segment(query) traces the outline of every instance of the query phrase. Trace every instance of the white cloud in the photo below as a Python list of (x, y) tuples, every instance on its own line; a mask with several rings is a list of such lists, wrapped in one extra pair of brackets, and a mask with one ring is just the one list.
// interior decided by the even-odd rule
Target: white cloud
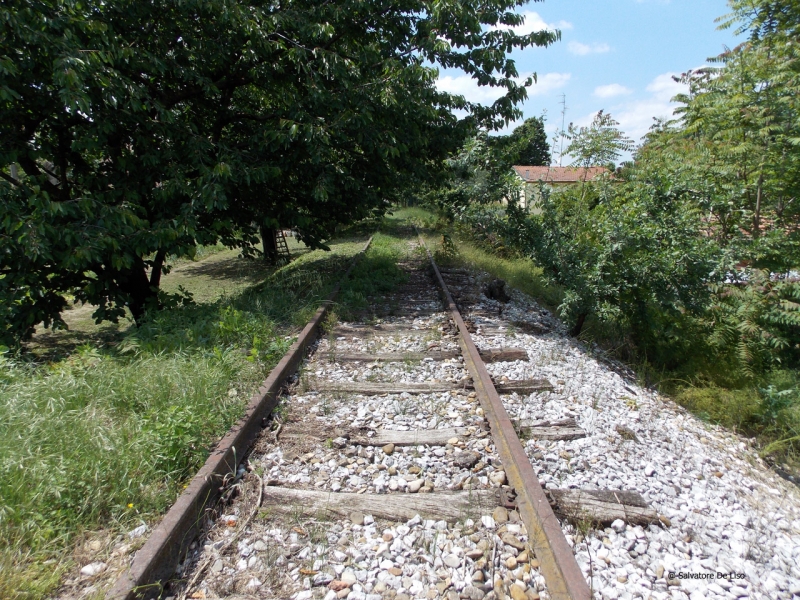
[(571, 78), (571, 73), (561, 73), (553, 72), (539, 76), (536, 83), (528, 89), (528, 96), (530, 97), (545, 94), (554, 90), (564, 87)]
[(645, 89), (654, 96), (665, 101), (669, 101), (674, 96), (687, 90), (687, 86), (673, 79), (680, 75), (677, 73), (668, 72), (657, 76)]
[(627, 95), (633, 92), (632, 90), (619, 84), (612, 84), (602, 85), (595, 88), (594, 92), (594, 96), (601, 98), (609, 98), (622, 95)]
[(679, 105), (671, 101), (672, 97), (687, 90), (686, 86), (675, 81), (671, 78), (677, 73), (669, 73), (657, 75), (646, 88), (650, 96), (637, 100), (633, 100), (611, 108), (612, 116), (620, 123), (620, 127), (626, 134), (637, 142), (647, 133), (653, 123), (653, 119), (661, 117), (671, 118), (675, 108)]
[(525, 11), (520, 14), (524, 17), (524, 21), (522, 25), (513, 27), (499, 26), (492, 26), (491, 30), (510, 30), (519, 35), (527, 35), (531, 33), (546, 30), (552, 30), (559, 29), (561, 30), (572, 29), (573, 25), (569, 22), (562, 20), (555, 23), (546, 23), (542, 17), (537, 13), (533, 11)]
[(504, 88), (485, 86), (478, 86), (477, 82), (469, 75), (461, 75), (459, 76), (440, 76), (436, 83), (437, 87), (440, 91), (463, 96), (469, 101), (485, 104), (491, 103), (504, 95)]
[(604, 53), (609, 52), (611, 48), (608, 44), (604, 43), (585, 44), (575, 41), (571, 41), (568, 45), (568, 50), (572, 53), (576, 55), (582, 56), (594, 53)]
[[(680, 105), (670, 100), (676, 95), (686, 91), (688, 87), (673, 80), (677, 73), (667, 72), (657, 76), (645, 87), (646, 93), (641, 95), (637, 94), (638, 98), (620, 99), (615, 103), (600, 107), (619, 123), (619, 129), (623, 132), (637, 144), (641, 143), (643, 136), (648, 133), (656, 118), (673, 118), (675, 109)], [(597, 113), (595, 111), (574, 120), (576, 126), (589, 126)], [(609, 86), (601, 86), (595, 90), (595, 96), (604, 97), (596, 93), (598, 89), (618, 85), (613, 83)], [(631, 156), (625, 155), (620, 160), (629, 160)], [(565, 164), (570, 160), (565, 156)]]
[[(464, 96), (468, 101), (483, 104), (490, 104), (505, 94), (505, 88), (499, 87), (479, 86), (475, 80), (468, 75), (450, 76), (439, 76), (436, 87), (441, 91)], [(545, 94), (562, 87), (572, 78), (570, 73), (554, 73), (543, 74), (537, 78), (537, 82), (528, 88), (528, 96), (531, 97)], [(516, 81), (521, 82), (532, 74), (526, 72)]]

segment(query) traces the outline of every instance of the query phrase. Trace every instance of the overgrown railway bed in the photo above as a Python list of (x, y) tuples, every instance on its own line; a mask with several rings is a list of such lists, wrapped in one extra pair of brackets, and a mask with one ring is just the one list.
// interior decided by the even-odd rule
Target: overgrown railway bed
[[(743, 446), (725, 461), (713, 456), (675, 458), (702, 445), (723, 448), (732, 439), (718, 430), (701, 431), (682, 413), (590, 357), (576, 343), (565, 343), (557, 321), (516, 292), (507, 305), (485, 298), (479, 278), (464, 270), (441, 270), (409, 251), (407, 284), (374, 304), (360, 323), (332, 322), (301, 369), (290, 378), (278, 406), (217, 507), (200, 540), (193, 542), (165, 594), (177, 598), (444, 598), (633, 598), (758, 597), (791, 597), (798, 574), (800, 526), (795, 496), (784, 503), (773, 492), (782, 483), (748, 466)], [(770, 510), (754, 516), (754, 505), (730, 490), (732, 476), (770, 486), (750, 499)], [(740, 572), (741, 578), (698, 581), (667, 578), (670, 572)], [(727, 534), (711, 540), (707, 530), (719, 527), (720, 507), (727, 516)], [(687, 419), (678, 429), (688, 434), (675, 440), (671, 426), (659, 429), (659, 422)], [(694, 460), (698, 467), (692, 472), (680, 460)]]

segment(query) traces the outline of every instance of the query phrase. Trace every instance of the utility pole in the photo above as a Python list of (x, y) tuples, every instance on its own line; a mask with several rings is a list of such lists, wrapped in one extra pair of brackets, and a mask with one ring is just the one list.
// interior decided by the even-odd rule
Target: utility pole
[(567, 108), (565, 99), (565, 95), (566, 94), (562, 93), (562, 98), (561, 102), (562, 108), (561, 114), (562, 118), (562, 123), (560, 135), (559, 163), (559, 167), (563, 166), (562, 165), (563, 147), (563, 143), (565, 135), (565, 129), (564, 131), (565, 123), (565, 115)]

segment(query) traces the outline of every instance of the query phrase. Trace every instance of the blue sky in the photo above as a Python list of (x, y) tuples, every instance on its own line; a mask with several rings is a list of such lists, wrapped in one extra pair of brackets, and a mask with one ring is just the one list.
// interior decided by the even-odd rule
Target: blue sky
[[(521, 33), (547, 28), (562, 30), (562, 40), (547, 48), (534, 48), (512, 54), (521, 75), (537, 73), (538, 83), (528, 90), (529, 98), (522, 106), (525, 117), (537, 116), (546, 111), (548, 133), (551, 137), (561, 126), (561, 95), (566, 94), (566, 122), (587, 125), (599, 109), (610, 112), (627, 134), (637, 142), (650, 126), (653, 117), (670, 116), (673, 108), (669, 99), (681, 90), (681, 86), (672, 80), (672, 76), (706, 64), (706, 59), (741, 41), (731, 29), (719, 31), (715, 19), (730, 12), (725, 0), (548, 0), (544, 2), (531, 2), (517, 11), (526, 15), (526, 24), (519, 28)], [(441, 71), (438, 86), (443, 89), (464, 95), (471, 100), (489, 103), (500, 94), (495, 88), (478, 88), (466, 75), (458, 71)]]

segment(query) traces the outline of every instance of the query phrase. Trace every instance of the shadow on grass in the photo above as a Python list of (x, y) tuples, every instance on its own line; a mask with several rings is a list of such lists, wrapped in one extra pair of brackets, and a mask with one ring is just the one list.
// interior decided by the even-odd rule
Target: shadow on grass
[(256, 259), (249, 259), (236, 256), (216, 261), (205, 261), (182, 266), (178, 272), (187, 277), (202, 276), (217, 280), (227, 280), (245, 281), (253, 284), (259, 282), (275, 270), (275, 267)]
[(234, 296), (221, 298), (213, 302), (195, 303), (159, 311), (139, 327), (130, 331), (118, 347), (119, 352), (151, 353), (204, 350), (219, 351), (233, 347), (241, 349), (254, 359), (270, 364), (286, 351), (288, 344), (282, 336), (293, 333), (307, 322), (328, 294), (351, 260), (350, 253), (321, 252), (308, 255), (270, 273), (265, 269), (261, 275), (252, 275), (252, 285)]
[[(192, 277), (201, 276), (220, 281), (233, 281), (252, 285), (260, 282), (276, 271), (276, 266), (267, 264), (260, 258), (244, 258), (237, 255), (226, 259), (205, 261), (183, 265), (175, 271), (184, 276)], [(311, 251), (307, 248), (292, 251), (292, 259), (295, 260)]]
[(293, 251), (293, 262), (281, 267), (269, 266), (260, 261), (236, 256), (221, 259), (213, 254), (207, 261), (180, 265), (165, 279), (164, 291), (172, 291), (180, 284), (194, 294), (208, 293), (211, 282), (230, 282), (241, 286), (240, 290), (228, 295), (222, 286), (214, 293), (217, 297), (166, 309), (153, 313), (141, 327), (137, 327), (127, 318), (116, 324), (108, 322), (96, 325), (91, 320), (92, 306), (78, 306), (65, 313), (69, 330), (45, 330), (38, 332), (27, 346), (25, 358), (40, 362), (56, 362), (69, 357), (82, 347), (89, 346), (113, 352), (126, 348), (130, 351), (135, 347), (152, 351), (208, 349), (217, 346), (243, 345), (247, 349), (263, 346), (265, 340), (279, 333), (286, 334), (307, 320), (341, 275), (349, 262), (351, 251), (344, 255), (336, 249), (365, 242), (363, 235), (347, 230), (348, 237), (337, 239), (332, 252)]
[(40, 360), (47, 362), (55, 362), (63, 359), (75, 352), (77, 348), (84, 346), (107, 347), (119, 343), (134, 325), (124, 322), (118, 324), (108, 323), (101, 325), (94, 331), (71, 330), (47, 331), (37, 334), (35, 340), (28, 345), (29, 352)]

